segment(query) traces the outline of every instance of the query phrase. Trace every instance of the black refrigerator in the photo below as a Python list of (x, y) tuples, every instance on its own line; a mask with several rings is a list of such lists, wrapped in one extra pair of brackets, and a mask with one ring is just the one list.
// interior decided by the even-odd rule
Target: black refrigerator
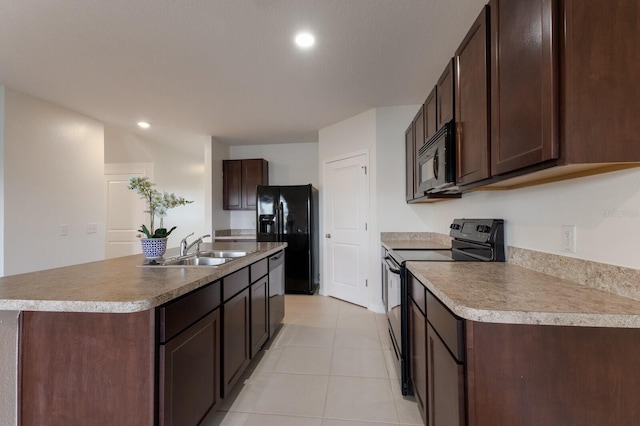
[(285, 293), (292, 294), (313, 294), (317, 289), (319, 284), (318, 221), (318, 190), (309, 184), (290, 186), (268, 186), (258, 185), (257, 190), (257, 242), (284, 242), (288, 243), (285, 253)]

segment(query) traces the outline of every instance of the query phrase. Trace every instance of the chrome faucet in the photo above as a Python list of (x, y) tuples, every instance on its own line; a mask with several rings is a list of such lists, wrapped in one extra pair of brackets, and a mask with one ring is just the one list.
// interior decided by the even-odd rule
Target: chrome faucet
[(182, 239), (180, 245), (180, 256), (185, 256), (188, 252), (195, 244), (196, 248), (196, 253), (198, 253), (200, 249), (200, 245), (203, 241), (203, 239), (212, 236), (209, 234), (207, 234), (200, 237), (190, 244), (187, 244), (187, 238), (195, 234), (193, 232)]

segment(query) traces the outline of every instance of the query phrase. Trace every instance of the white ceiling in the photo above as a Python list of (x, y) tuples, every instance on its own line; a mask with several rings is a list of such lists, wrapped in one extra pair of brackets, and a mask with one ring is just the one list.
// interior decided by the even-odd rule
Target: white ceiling
[[(188, 135), (212, 135), (229, 144), (317, 142), (317, 130), (374, 107), (421, 104), (486, 0), (0, 0), (0, 84), (44, 99), (114, 125), (140, 133), (134, 123), (143, 119), (153, 124), (150, 135), (179, 138)], [(300, 51), (291, 43), (295, 32), (304, 28), (316, 34), (316, 45), (311, 51)]]

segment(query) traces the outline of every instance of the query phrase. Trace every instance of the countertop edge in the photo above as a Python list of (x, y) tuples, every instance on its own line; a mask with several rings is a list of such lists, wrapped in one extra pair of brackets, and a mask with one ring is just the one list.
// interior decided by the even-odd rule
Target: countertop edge
[[(456, 302), (418, 270), (412, 266), (412, 262), (408, 262), (407, 267), (423, 285), (449, 309), (456, 315), (467, 320), (488, 323), (532, 325), (546, 325), (592, 327), (615, 328), (640, 328), (640, 315), (629, 314), (569, 312), (553, 312), (537, 311), (495, 310), (475, 308)], [(514, 265), (504, 265), (510, 268), (522, 268)], [(531, 271), (535, 274), (542, 274), (539, 272)], [(562, 279), (558, 281), (568, 281)], [(568, 282), (575, 285), (579, 284)]]
[[(25, 299), (21, 298), (9, 299), (0, 299), (0, 311), (31, 311), (54, 312), (101, 313), (134, 313), (153, 309), (230, 274), (261, 260), (284, 249), (288, 244), (279, 242), (277, 247), (266, 248), (230, 262), (219, 268), (199, 267), (173, 268), (178, 270), (183, 269), (197, 270), (204, 274), (197, 277), (174, 288), (168, 289), (152, 297), (122, 301), (94, 300), (79, 300)], [(46, 271), (39, 271), (38, 274), (46, 273)], [(78, 267), (83, 265), (75, 265), (72, 267)]]

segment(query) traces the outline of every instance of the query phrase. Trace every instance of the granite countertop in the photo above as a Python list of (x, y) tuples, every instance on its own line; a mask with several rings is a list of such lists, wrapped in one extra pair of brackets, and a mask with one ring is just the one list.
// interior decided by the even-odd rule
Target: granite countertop
[(439, 299), (455, 314), (465, 319), (482, 322), (574, 326), (640, 328), (640, 301), (635, 300), (507, 263), (463, 262), (407, 262), (407, 268)]
[[(202, 251), (214, 249), (255, 251), (246, 256), (217, 267), (140, 267), (146, 259), (141, 254), (0, 278), (0, 310), (48, 311), (57, 312), (92, 312), (125, 313), (137, 312), (151, 309), (207, 284), (279, 251), (286, 247), (286, 243), (215, 242), (201, 244)], [(171, 249), (167, 251), (166, 257), (177, 255), (177, 249)]]

